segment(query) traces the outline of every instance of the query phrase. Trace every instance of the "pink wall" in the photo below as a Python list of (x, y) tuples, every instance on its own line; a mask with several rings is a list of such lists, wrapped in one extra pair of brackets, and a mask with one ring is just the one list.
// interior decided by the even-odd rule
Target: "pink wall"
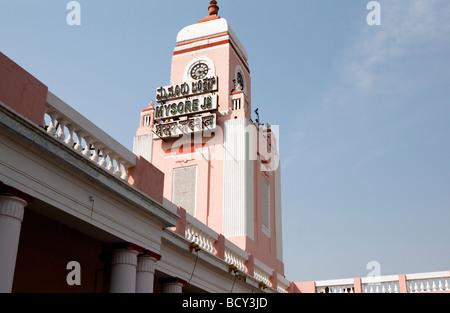
[(163, 203), (163, 199), (164, 173), (157, 168), (152, 164), (145, 159), (138, 155), (135, 167), (129, 169), (128, 173), (129, 175), (129, 183), (136, 188), (140, 190), (151, 197), (155, 200), (162, 204)]
[(36, 124), (42, 126), (44, 118), (48, 88), (42, 83), (2, 53), (0, 53), (0, 101), (10, 107), (18, 113), (22, 115)]

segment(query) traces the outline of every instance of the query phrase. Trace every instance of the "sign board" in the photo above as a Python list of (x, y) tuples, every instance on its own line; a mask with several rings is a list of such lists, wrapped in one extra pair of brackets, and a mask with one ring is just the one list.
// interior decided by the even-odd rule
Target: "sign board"
[(178, 137), (184, 134), (189, 134), (202, 131), (213, 131), (216, 127), (216, 114), (209, 114), (191, 118), (187, 118), (183, 120), (179, 120), (162, 124), (156, 124), (154, 131), (157, 136), (162, 139), (167, 138), (174, 137)]
[(156, 135), (155, 139), (161, 139), (173, 137), (178, 137), (185, 134), (214, 130), (216, 127), (216, 114), (211, 114), (211, 111), (217, 110), (218, 104), (218, 96), (214, 94), (218, 89), (218, 77), (208, 77), (200, 79), (189, 81), (176, 85), (157, 88), (156, 99), (161, 104), (155, 107), (155, 121), (154, 132)]
[(217, 109), (217, 95), (209, 95), (207, 96), (201, 96), (193, 97), (189, 99), (181, 99), (176, 102), (166, 104), (162, 104), (155, 107), (155, 120), (158, 121), (162, 119), (165, 119), (183, 116), (185, 115), (192, 114), (202, 113)]
[(156, 102), (161, 103), (177, 99), (185, 98), (201, 94), (208, 93), (216, 92), (218, 89), (218, 77), (209, 77), (203, 79), (185, 82), (181, 84), (162, 87), (158, 88), (156, 94)]

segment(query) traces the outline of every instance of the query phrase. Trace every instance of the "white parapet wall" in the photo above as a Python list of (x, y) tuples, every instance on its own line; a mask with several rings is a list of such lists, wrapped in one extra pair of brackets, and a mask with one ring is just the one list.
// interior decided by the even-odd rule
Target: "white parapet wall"
[(126, 181), (128, 180), (128, 169), (136, 165), (136, 155), (111, 137), (98, 127), (63, 101), (49, 91), (47, 99), (46, 116), (44, 123), (47, 133), (56, 138), (83, 156)]

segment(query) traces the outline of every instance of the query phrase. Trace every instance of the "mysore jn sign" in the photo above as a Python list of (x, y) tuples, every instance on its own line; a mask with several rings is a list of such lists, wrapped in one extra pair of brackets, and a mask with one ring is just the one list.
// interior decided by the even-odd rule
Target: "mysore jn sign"
[(210, 112), (218, 109), (218, 97), (215, 93), (218, 89), (218, 77), (208, 77), (203, 79), (185, 82), (181, 84), (157, 88), (156, 100), (160, 103), (155, 109), (155, 120), (157, 123), (154, 128), (154, 133), (160, 138), (178, 137), (182, 135), (204, 131), (210, 131), (216, 129), (216, 115)]
[(183, 99), (179, 101), (167, 104), (158, 105), (155, 109), (155, 120), (157, 121), (163, 119), (172, 118), (186, 115), (206, 112), (217, 109), (217, 95), (213, 95), (209, 96), (205, 96), (193, 97), (188, 100), (187, 99)]

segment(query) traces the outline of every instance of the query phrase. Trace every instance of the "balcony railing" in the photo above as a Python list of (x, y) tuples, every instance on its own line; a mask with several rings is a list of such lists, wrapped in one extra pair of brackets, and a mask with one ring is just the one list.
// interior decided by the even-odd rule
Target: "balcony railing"
[(290, 286), (290, 281), (277, 273), (276, 278), (273, 270), (258, 259), (251, 258), (248, 253), (195, 218), (189, 214), (183, 209), (179, 208), (183, 213), (176, 227), (171, 230), (183, 236), (191, 243), (195, 243), (204, 251), (210, 254), (222, 258), (229, 266), (233, 265), (241, 272), (253, 277), (258, 283), (259, 287), (263, 288), (272, 287), (276, 292), (285, 293)]
[(322, 281), (318, 281), (314, 282), (317, 293), (436, 293), (440, 292), (445, 293), (450, 293), (450, 271), (444, 271), (442, 272), (437, 272), (413, 274), (401, 275), (395, 275), (346, 279)]
[(123, 146), (108, 135), (94, 124), (50, 92), (49, 91), (47, 99), (46, 114), (44, 121), (44, 126), (48, 134), (57, 139), (73, 150), (87, 159), (126, 181), (128, 181), (128, 169), (136, 165), (136, 155)]

